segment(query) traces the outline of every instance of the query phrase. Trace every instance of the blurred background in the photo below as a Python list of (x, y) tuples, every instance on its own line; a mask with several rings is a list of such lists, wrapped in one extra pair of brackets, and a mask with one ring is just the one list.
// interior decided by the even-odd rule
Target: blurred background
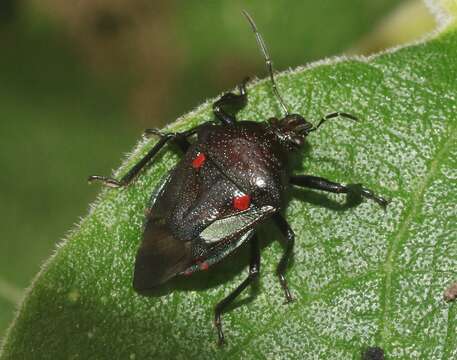
[(4, 334), (24, 291), (56, 245), (87, 211), (100, 186), (88, 186), (86, 180), (89, 174), (108, 174), (118, 166), (123, 155), (132, 149), (145, 127), (159, 127), (171, 122), (209, 98), (233, 87), (246, 75), (265, 77), (264, 65), (253, 36), (240, 11), (244, 8), (251, 13), (267, 42), (277, 70), (282, 70), (325, 57), (342, 54), (366, 54), (419, 38), (436, 25), (420, 0), (323, 0), (319, 1), (277, 0), (164, 1), (159, 0), (0, 0), (0, 197), (0, 339)]

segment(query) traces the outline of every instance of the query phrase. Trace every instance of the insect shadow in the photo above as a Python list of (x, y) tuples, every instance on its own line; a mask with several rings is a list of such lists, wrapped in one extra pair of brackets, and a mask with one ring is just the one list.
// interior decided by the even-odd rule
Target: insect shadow
[[(355, 207), (363, 202), (363, 197), (361, 193), (353, 192), (338, 196), (345, 199), (344, 203), (331, 199), (326, 192), (304, 189), (306, 188), (291, 187), (286, 194), (286, 202), (288, 205), (293, 198), (300, 201), (317, 207), (321, 207), (333, 211), (343, 212)], [(312, 145), (305, 143), (303, 147), (303, 151), (290, 157), (290, 166), (298, 173), (304, 173), (306, 170), (303, 165), (303, 159), (309, 158), (312, 151)], [(332, 167), (336, 169), (340, 168), (339, 163), (334, 159), (327, 157), (319, 157), (318, 162), (321, 164), (329, 163)], [(339, 170), (344, 171), (344, 168)]]
[[(156, 297), (165, 296), (172, 293), (197, 291), (202, 292), (228, 284), (232, 283), (232, 280), (240, 274), (245, 274), (249, 261), (249, 244), (247, 243), (239, 247), (236, 253), (231, 254), (218, 263), (211, 267), (211, 271), (194, 273), (190, 276), (181, 275), (174, 278), (162, 286), (153, 291), (149, 291), (141, 294), (152, 297)], [(272, 251), (271, 246), (274, 241), (282, 238), (281, 234), (270, 220), (259, 227), (260, 241), (260, 247), (261, 251)], [(258, 280), (252, 283), (246, 295), (236, 300), (227, 307), (227, 311), (233, 310), (254, 301), (255, 299), (262, 290), (262, 269), (261, 274)], [(289, 266), (294, 266), (294, 260), (292, 256)], [(278, 286), (277, 292), (282, 291)]]

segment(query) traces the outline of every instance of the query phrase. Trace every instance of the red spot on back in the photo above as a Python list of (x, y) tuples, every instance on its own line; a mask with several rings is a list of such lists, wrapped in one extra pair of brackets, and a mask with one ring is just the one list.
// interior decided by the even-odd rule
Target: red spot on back
[(206, 262), (202, 262), (198, 264), (200, 269), (200, 270), (204, 271), (208, 270), (209, 266), (210, 265)]
[(233, 198), (233, 207), (236, 209), (241, 211), (249, 208), (251, 200), (251, 197), (248, 195), (241, 195), (243, 196), (238, 196)]
[(206, 155), (205, 157), (204, 153), (199, 152), (192, 162), (192, 167), (196, 169), (197, 169), (201, 168), (206, 160)]

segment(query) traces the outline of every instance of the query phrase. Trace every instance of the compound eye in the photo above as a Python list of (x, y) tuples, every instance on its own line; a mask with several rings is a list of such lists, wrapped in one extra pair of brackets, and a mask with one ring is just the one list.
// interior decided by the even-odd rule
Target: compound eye
[(303, 125), (306, 121), (301, 115), (297, 114), (290, 114), (285, 117), (285, 119), (287, 126), (289, 129), (293, 129)]
[(305, 120), (304, 119), (304, 124), (300, 126), (300, 132), (304, 133), (308, 133), (313, 127), (313, 125), (309, 122)]

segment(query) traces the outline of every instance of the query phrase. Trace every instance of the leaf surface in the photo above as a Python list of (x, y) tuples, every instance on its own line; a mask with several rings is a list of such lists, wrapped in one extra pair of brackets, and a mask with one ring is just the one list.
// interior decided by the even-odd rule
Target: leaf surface
[[(157, 16), (156, 12), (145, 15), (128, 13), (137, 29), (147, 23), (156, 29), (154, 38), (160, 41), (135, 42), (125, 61), (142, 65), (127, 65), (109, 55), (111, 51), (121, 51), (129, 40), (117, 41), (114, 47), (96, 46), (108, 41), (84, 21), (77, 21), (78, 27), (71, 19), (88, 16), (89, 23), (103, 12), (98, 5), (89, 2), (65, 15), (65, 5), (56, 7), (47, 2), (28, 2), (11, 13), (10, 24), (4, 23), (8, 14), (0, 4), (0, 42), (5, 50), (0, 57), (0, 134), (4, 135), (0, 144), (0, 163), (5, 176), (0, 177), (1, 220), (0, 236), (0, 340), (13, 319), (19, 293), (24, 291), (62, 236), (81, 214), (85, 214), (88, 204), (100, 189), (83, 185), (87, 175), (95, 170), (105, 173), (119, 165), (119, 156), (135, 143), (140, 131), (138, 111), (145, 108), (132, 99), (141, 96), (134, 90), (136, 79), (141, 82), (140, 89), (149, 88), (140, 78), (152, 73), (161, 72), (161, 79), (171, 76), (169, 93), (157, 84), (147, 91), (147, 100), (153, 103), (158, 93), (168, 100), (159, 108), (150, 105), (162, 115), (147, 119), (149, 128), (177, 116), (247, 74), (254, 73), (253, 68), (263, 69), (263, 64), (248, 26), (238, 10), (241, 5), (231, 1), (201, 0), (164, 8), (158, 23), (147, 20)], [(251, 0), (249, 6), (269, 42), (276, 45), (273, 55), (277, 70), (339, 52), (352, 44), (403, 0), (385, 0), (373, 4), (371, 0), (329, 0), (324, 3), (295, 0), (286, 2), (295, 11), (284, 13), (284, 3), (259, 0)], [(96, 47), (108, 62), (109, 71), (104, 66), (88, 69), (88, 60), (80, 49), (83, 44)], [(161, 53), (159, 63), (167, 58), (162, 48), (176, 55), (160, 65), (155, 61), (140, 59), (152, 51)], [(288, 26), (289, 41), (308, 45), (293, 47), (283, 44), (282, 28)], [(130, 7), (128, 2), (119, 7), (106, 4), (102, 7), (117, 12)], [(333, 25), (323, 35), (316, 32), (324, 21)], [(3, 1), (7, 10), (18, 1)], [(134, 37), (134, 31), (129, 27), (122, 30)], [(77, 42), (78, 33), (85, 38), (83, 42)], [(127, 117), (127, 108), (136, 110)], [(73, 28), (68, 38), (68, 25)], [(191, 84), (197, 84), (198, 89), (190, 88)], [(10, 297), (11, 287), (16, 295)], [(140, 52), (139, 58), (133, 48)]]
[[(268, 223), (258, 233), (263, 242), (261, 279), (258, 288), (244, 296), (240, 305), (223, 316), (228, 345), (220, 350), (216, 345), (216, 335), (212, 325), (212, 306), (237, 286), (245, 277), (248, 260), (246, 247), (205, 273), (175, 281), (167, 295), (154, 298), (140, 297), (131, 287), (134, 256), (140, 241), (143, 215), (150, 193), (177, 160), (177, 154), (170, 151), (161, 152), (158, 160), (131, 187), (121, 190), (104, 190), (88, 215), (61, 246), (35, 281), (6, 340), (1, 359), (69, 358), (167, 359), (284, 358), (350, 359), (359, 357), (366, 346), (382, 346), (389, 359), (449, 359), (457, 357), (456, 328), (456, 306), (442, 301), (443, 289), (454, 280), (457, 266), (457, 244), (455, 232), (457, 193), (456, 101), (457, 87), (457, 33), (450, 28), (433, 39), (374, 57), (325, 62), (279, 75), (278, 84), (290, 108), (315, 122), (326, 113), (338, 110), (352, 113), (362, 119), (356, 123), (346, 120), (333, 120), (309, 137), (309, 144), (302, 157), (297, 157), (295, 172), (322, 176), (338, 182), (360, 183), (393, 200), (385, 211), (367, 200), (357, 205), (341, 196), (297, 189), (291, 190), (286, 216), (296, 234), (295, 256), (288, 272), (288, 279), (297, 301), (287, 306), (274, 272), (282, 251), (277, 241), (281, 235)], [(268, 82), (262, 81), (249, 88), (249, 104), (239, 117), (261, 121), (280, 113)], [(187, 129), (212, 118), (210, 108), (213, 99), (169, 128), (174, 131)], [(116, 176), (123, 173), (151, 147), (155, 140), (143, 140)]]

